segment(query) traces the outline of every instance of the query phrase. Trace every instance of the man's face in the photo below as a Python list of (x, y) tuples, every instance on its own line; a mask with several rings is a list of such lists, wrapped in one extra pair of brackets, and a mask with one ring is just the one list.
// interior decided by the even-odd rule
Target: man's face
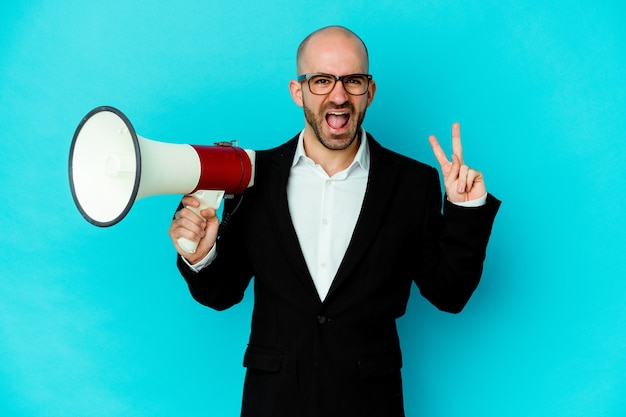
[[(345, 150), (354, 142), (365, 116), (366, 110), (373, 98), (376, 84), (372, 81), (366, 94), (358, 96), (348, 94), (341, 81), (337, 81), (332, 91), (325, 95), (316, 95), (311, 93), (307, 81), (297, 84), (292, 84), (292, 95), (295, 101), (304, 108), (305, 120), (305, 135), (312, 133), (325, 148), (331, 150)], [(300, 73), (323, 73), (335, 75), (364, 74), (368, 72), (368, 66), (365, 51), (359, 40), (345, 35), (328, 33), (319, 35), (311, 39), (300, 62)]]

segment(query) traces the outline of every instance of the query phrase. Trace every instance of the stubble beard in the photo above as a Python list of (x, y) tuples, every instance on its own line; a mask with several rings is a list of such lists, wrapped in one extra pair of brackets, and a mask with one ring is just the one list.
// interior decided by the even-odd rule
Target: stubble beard
[[(324, 115), (324, 109), (321, 110), (319, 115), (317, 115), (308, 107), (304, 103), (303, 107), (306, 121), (313, 131), (318, 141), (327, 149), (335, 151), (340, 151), (349, 148), (350, 146), (358, 136), (366, 113), (366, 109), (356, 115), (357, 117), (357, 122), (354, 131), (350, 131), (345, 135), (334, 135), (326, 136), (323, 132), (323, 127), (326, 122)], [(352, 118), (354, 114), (354, 107), (350, 102), (347, 106), (350, 109), (351, 119), (348, 123), (352, 123)]]

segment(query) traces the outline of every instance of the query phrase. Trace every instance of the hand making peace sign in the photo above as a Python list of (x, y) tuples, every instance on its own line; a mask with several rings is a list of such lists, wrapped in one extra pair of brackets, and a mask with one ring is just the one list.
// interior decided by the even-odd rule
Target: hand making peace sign
[(447, 197), (450, 202), (457, 203), (465, 202), (483, 197), (486, 193), (486, 188), (483, 176), (481, 172), (473, 169), (464, 163), (462, 152), (462, 148), (460, 134), (460, 124), (455, 122), (452, 126), (452, 161), (449, 161), (439, 143), (434, 135), (429, 136), (429, 140), (435, 156), (440, 165), (444, 180), (444, 186), (446, 190)]

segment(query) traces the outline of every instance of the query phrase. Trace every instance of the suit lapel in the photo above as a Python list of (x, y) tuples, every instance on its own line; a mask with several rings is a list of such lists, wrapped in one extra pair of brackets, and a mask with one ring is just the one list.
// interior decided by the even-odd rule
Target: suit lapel
[(295, 153), (298, 136), (273, 151), (268, 161), (271, 165), (267, 171), (268, 187), (264, 187), (267, 195), (266, 201), (270, 208), (271, 224), (275, 226), (275, 231), (278, 236), (277, 241), (287, 260), (312, 296), (321, 303), (319, 296), (305, 261), (292, 220), (288, 205), (287, 192), (287, 184), (291, 167)]
[(368, 134), (368, 138), (370, 149), (370, 171), (365, 195), (361, 210), (350, 243), (331, 286), (326, 300), (331, 296), (332, 292), (344, 282), (361, 260), (377, 233), (376, 227), (380, 227), (388, 205), (398, 173), (397, 167), (392, 161), (385, 157), (382, 147)]

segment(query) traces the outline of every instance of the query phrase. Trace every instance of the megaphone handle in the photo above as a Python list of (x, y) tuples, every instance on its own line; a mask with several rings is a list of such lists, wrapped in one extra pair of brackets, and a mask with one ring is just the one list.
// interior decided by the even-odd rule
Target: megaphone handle
[[(223, 190), (199, 190), (191, 195), (200, 201), (200, 206), (198, 207), (187, 206), (187, 208), (195, 212), (196, 214), (201, 215), (200, 211), (208, 208), (212, 208), (217, 210), (220, 206), (225, 193)], [(177, 240), (179, 245), (186, 253), (195, 253), (197, 249), (198, 243), (182, 237)]]

